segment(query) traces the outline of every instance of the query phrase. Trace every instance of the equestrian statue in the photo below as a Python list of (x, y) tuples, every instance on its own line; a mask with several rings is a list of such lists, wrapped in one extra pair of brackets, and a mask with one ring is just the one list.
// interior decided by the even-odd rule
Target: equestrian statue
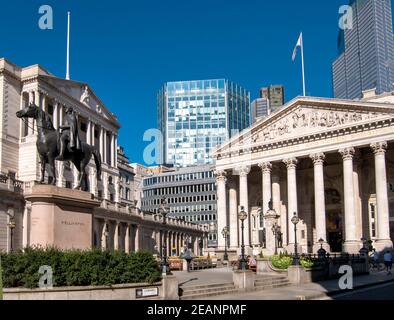
[(101, 181), (101, 156), (99, 150), (95, 147), (81, 141), (79, 137), (77, 118), (72, 108), (68, 106), (62, 124), (57, 131), (54, 127), (51, 116), (34, 104), (33, 103), (16, 113), (17, 117), (27, 121), (25, 118), (32, 118), (36, 120), (37, 130), (37, 140), (36, 145), (40, 157), (41, 171), (41, 178), (40, 183), (44, 183), (46, 168), (48, 163), (48, 184), (52, 185), (56, 185), (56, 179), (55, 160), (60, 161), (70, 161), (74, 164), (78, 171), (78, 185), (74, 188), (85, 191), (89, 191), (86, 167), (89, 163), (93, 154), (97, 172), (97, 180)]

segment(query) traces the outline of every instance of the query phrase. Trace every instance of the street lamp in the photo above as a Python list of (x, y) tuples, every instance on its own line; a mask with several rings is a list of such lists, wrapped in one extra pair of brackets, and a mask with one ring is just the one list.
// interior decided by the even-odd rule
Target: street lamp
[(222, 231), (222, 236), (224, 237), (225, 243), (225, 251), (223, 260), (226, 261), (228, 261), (227, 244), (227, 241), (229, 233), (229, 231), (227, 227), (228, 226), (225, 226)]
[(240, 262), (241, 270), (246, 270), (245, 248), (244, 239), (244, 222), (247, 218), (247, 214), (244, 209), (244, 205), (240, 207), (240, 213), (239, 211), (238, 218), (240, 219), (241, 223), (241, 236), (242, 234), (241, 243), (241, 258)]
[(318, 254), (318, 258), (325, 258), (326, 252), (327, 251), (323, 248), (324, 240), (325, 239), (320, 238), (318, 241), (321, 247), (320, 248), (317, 252)]
[(162, 246), (161, 263), (162, 275), (167, 275), (169, 272), (168, 268), (169, 266), (167, 260), (167, 254), (166, 237), (167, 239), (165, 226), (166, 224), (166, 217), (169, 211), (169, 207), (165, 198), (161, 199), (161, 204), (159, 208), (159, 213), (162, 215), (163, 219), (163, 227), (164, 225), (163, 232), (163, 238)]
[(296, 212), (294, 212), (294, 216), (292, 217), (291, 222), (293, 223), (294, 227), (295, 244), (293, 245), (295, 246), (293, 264), (294, 266), (298, 266), (299, 265), (298, 256), (297, 239), (297, 224), (298, 224), (300, 220)]

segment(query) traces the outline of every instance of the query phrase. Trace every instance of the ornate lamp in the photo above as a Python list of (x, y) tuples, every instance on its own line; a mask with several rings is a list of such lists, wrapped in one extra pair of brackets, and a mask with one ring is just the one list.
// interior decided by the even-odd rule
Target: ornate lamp
[(294, 266), (298, 266), (299, 264), (298, 254), (297, 233), (297, 224), (298, 224), (300, 220), (296, 212), (294, 212), (294, 216), (292, 217), (291, 222), (293, 223), (294, 227), (295, 244), (294, 245), (294, 255), (293, 264)]
[(241, 222), (241, 236), (242, 234), (241, 243), (241, 258), (240, 262), (241, 270), (246, 270), (246, 265), (245, 253), (244, 234), (244, 222), (247, 218), (247, 214), (243, 206), (240, 207), (240, 213), (239, 211), (238, 217)]
[(225, 226), (222, 231), (222, 236), (224, 237), (225, 243), (225, 251), (223, 260), (226, 261), (228, 261), (227, 244), (227, 241), (229, 233), (229, 231), (227, 227), (228, 226)]

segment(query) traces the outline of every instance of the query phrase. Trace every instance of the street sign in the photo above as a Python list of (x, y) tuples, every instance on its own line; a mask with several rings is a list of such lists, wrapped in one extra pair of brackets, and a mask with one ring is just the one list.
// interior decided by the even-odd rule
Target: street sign
[(140, 298), (149, 297), (158, 296), (159, 291), (157, 286), (152, 288), (142, 288), (136, 289), (136, 298)]

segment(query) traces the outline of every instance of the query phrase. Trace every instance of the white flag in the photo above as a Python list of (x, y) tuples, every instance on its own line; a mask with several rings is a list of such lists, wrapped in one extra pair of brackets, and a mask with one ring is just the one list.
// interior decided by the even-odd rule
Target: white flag
[(293, 51), (292, 60), (294, 63), (296, 56), (297, 52), (297, 48), (302, 46), (302, 32), (301, 32), (296, 45)]

